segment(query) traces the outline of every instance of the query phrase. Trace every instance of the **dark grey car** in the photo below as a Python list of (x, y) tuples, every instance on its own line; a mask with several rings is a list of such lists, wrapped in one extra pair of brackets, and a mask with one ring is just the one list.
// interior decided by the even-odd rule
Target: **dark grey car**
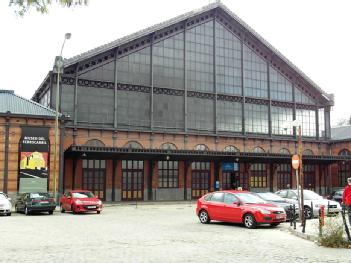
[(56, 204), (53, 198), (47, 193), (25, 193), (20, 195), (16, 202), (15, 207), (16, 212), (23, 212), (27, 215), (28, 215), (34, 212), (47, 212), (52, 215), (56, 207)]

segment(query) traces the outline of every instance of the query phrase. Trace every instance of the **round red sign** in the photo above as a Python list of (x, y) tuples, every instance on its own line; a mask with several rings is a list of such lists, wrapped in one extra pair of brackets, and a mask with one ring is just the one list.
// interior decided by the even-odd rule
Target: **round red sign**
[(298, 154), (297, 156), (296, 154), (292, 156), (292, 165), (293, 169), (298, 169), (300, 164), (300, 160)]

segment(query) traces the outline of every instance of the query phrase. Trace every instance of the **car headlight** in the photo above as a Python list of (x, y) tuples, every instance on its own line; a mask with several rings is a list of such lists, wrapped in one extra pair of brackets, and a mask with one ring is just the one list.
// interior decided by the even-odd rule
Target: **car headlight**
[(97, 203), (98, 205), (102, 205), (102, 201), (100, 199)]
[(83, 203), (83, 202), (79, 200), (77, 200), (74, 202), (78, 205), (84, 204)]
[(265, 215), (272, 213), (271, 212), (267, 210), (263, 209), (259, 209), (260, 212)]

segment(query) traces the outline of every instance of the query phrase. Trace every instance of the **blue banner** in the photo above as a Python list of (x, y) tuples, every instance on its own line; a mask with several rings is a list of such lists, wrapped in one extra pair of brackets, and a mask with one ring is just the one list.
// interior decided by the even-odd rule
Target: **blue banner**
[(229, 162), (225, 162), (227, 163), (222, 163), (222, 171), (226, 172), (239, 171), (239, 163)]

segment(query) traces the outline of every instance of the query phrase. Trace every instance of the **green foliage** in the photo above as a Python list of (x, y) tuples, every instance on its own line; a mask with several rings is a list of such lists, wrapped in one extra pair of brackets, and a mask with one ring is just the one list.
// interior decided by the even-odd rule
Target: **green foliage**
[(336, 216), (338, 217), (330, 217), (325, 219), (325, 224), (323, 228), (323, 232), (322, 237), (319, 237), (319, 244), (323, 246), (336, 248), (337, 247), (341, 247), (348, 248), (350, 245), (345, 239), (343, 235), (344, 233), (344, 227), (341, 219), (340, 216)]
[[(48, 7), (52, 4), (53, 0), (10, 0), (9, 5), (9, 6), (14, 8), (15, 9), (15, 13), (19, 15), (19, 16), (23, 16), (29, 11), (33, 9), (38, 12), (43, 14), (47, 14), (48, 12)], [(54, 2), (58, 3), (60, 6), (65, 7), (72, 7), (76, 6), (87, 5), (88, 4), (88, 0), (54, 0)]]

